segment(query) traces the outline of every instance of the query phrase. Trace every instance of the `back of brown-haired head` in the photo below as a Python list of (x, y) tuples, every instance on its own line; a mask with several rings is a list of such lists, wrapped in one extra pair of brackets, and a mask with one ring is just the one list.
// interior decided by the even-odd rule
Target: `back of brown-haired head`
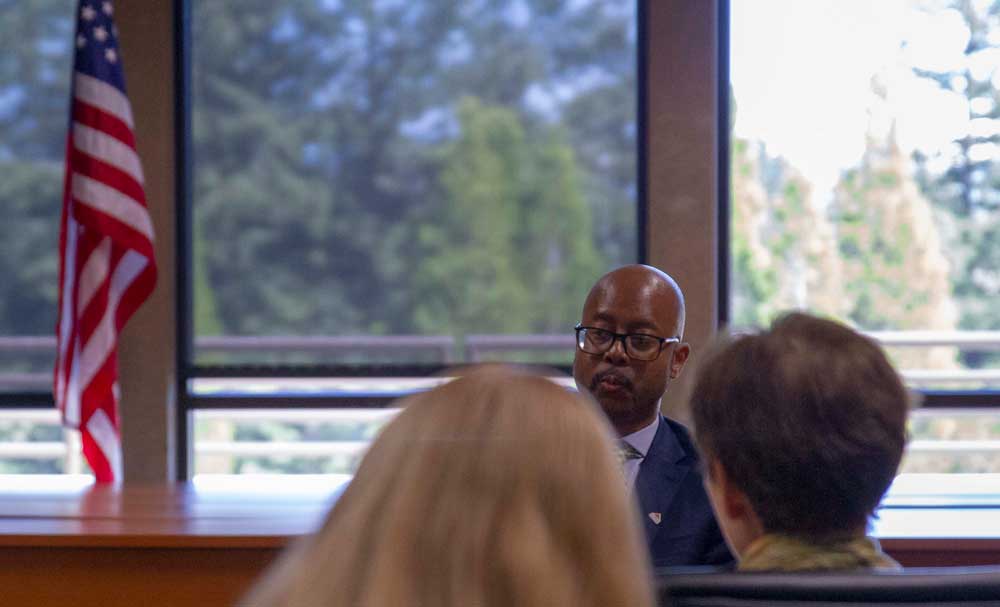
[(707, 460), (721, 466), (728, 480), (746, 495), (765, 532), (817, 539), (851, 535), (863, 529), (896, 474), (906, 441), (907, 391), (878, 344), (843, 325), (796, 312), (778, 319), (769, 330), (737, 338), (719, 346), (702, 364), (691, 399), (696, 439)]

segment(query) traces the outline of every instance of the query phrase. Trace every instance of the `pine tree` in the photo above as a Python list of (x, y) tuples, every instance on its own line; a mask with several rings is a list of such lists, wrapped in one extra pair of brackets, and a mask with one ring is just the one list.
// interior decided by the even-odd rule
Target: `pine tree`
[[(960, 310), (960, 327), (968, 329), (1000, 329), (1000, 309), (994, 304), (1000, 296), (1000, 164), (996, 160), (1000, 151), (1000, 76), (994, 56), (1000, 49), (996, 34), (1000, 29), (1000, 0), (984, 3), (970, 0), (952, 0), (927, 9), (938, 14), (953, 10), (961, 16), (969, 34), (961, 65), (952, 71), (937, 71), (915, 68), (915, 74), (934, 82), (942, 89), (963, 100), (967, 109), (966, 128), (949, 149), (930, 155), (915, 153), (920, 187), (937, 208), (947, 211), (942, 224), (948, 232), (948, 252), (953, 268), (954, 291)], [(971, 367), (983, 366), (990, 356), (984, 352), (963, 353), (964, 362)], [(941, 164), (947, 167), (942, 171), (934, 168)]]
[[(897, 141), (895, 122), (887, 102), (889, 92), (882, 76), (872, 78), (872, 93), (869, 112), (870, 117), (864, 154), (858, 165), (843, 172), (835, 188), (830, 217), (835, 223), (849, 306), (847, 317), (859, 327), (870, 330), (955, 330), (958, 313), (951, 291), (951, 272), (937, 218), (931, 202), (921, 192), (913, 176), (912, 162), (900, 149)], [(954, 347), (919, 349), (905, 348), (893, 353), (898, 364), (905, 369), (946, 369), (956, 367)]]
[[(634, 69), (632, 8), (605, 2), (495, 1), (400, 3), (248, 0), (237, 4), (205, 1), (194, 4), (195, 220), (201, 230), (194, 259), (203, 261), (214, 300), (195, 299), (206, 311), (213, 302), (224, 334), (303, 334), (439, 332), (449, 330), (441, 315), (451, 312), (458, 326), (517, 332), (520, 320), (498, 326), (496, 309), (520, 310), (534, 318), (523, 330), (568, 330), (581, 296), (578, 289), (609, 265), (633, 260), (635, 252)], [(486, 258), (474, 271), (496, 273), (488, 291), (474, 297), (450, 296), (448, 309), (429, 310), (427, 303), (451, 291), (462, 292), (465, 275), (442, 270), (463, 268), (489, 251), (510, 259)], [(503, 123), (505, 136), (487, 146), (473, 145), (483, 121)], [(475, 237), (482, 251), (431, 243), (437, 233)], [(502, 169), (516, 171), (502, 178), (475, 164), (492, 157)], [(456, 159), (454, 151), (470, 145), (479, 155)], [(493, 233), (477, 223), (494, 215)], [(547, 263), (556, 264), (545, 277), (534, 275)], [(477, 110), (457, 100), (474, 96)], [(481, 175), (483, 183), (458, 176)], [(531, 312), (521, 302), (535, 302)]]
[(791, 309), (807, 309), (817, 313), (839, 317), (845, 316), (847, 310), (843, 297), (842, 270), (832, 226), (813, 198), (813, 188), (806, 178), (785, 159), (769, 155), (764, 143), (734, 138), (732, 148), (732, 300), (732, 321), (735, 326), (764, 326), (778, 314)]

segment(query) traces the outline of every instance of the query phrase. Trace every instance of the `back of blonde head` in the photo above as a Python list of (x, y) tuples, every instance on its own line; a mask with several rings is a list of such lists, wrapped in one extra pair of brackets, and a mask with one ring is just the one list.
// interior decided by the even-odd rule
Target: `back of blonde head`
[(407, 399), (402, 412), (381, 433), (317, 535), (302, 543), (248, 598), (247, 605), (382, 607), (400, 605), (435, 607), (652, 606), (649, 566), (636, 519), (611, 450), (611, 430), (593, 404), (542, 377), (493, 368), (474, 372), (435, 389)]

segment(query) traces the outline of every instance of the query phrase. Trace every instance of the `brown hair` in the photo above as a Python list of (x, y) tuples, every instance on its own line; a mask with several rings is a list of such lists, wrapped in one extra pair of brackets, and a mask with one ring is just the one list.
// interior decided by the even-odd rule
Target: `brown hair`
[(475, 371), (439, 387), (404, 400), (402, 412), (385, 427), (365, 457), (351, 483), (332, 509), (320, 531), (285, 558), (246, 601), (248, 605), (282, 605), (475, 607), (572, 605), (581, 607), (614, 605), (653, 606), (650, 571), (637, 520), (612, 453), (612, 431), (594, 404), (545, 378), (494, 366), (487, 370)]
[(906, 443), (907, 391), (878, 344), (841, 324), (794, 312), (776, 320), (771, 329), (725, 342), (704, 361), (696, 380), (691, 403), (695, 427), (695, 438), (707, 461), (717, 461), (733, 484), (746, 495), (766, 532), (778, 532), (815, 540), (852, 534), (863, 528), (895, 476)]

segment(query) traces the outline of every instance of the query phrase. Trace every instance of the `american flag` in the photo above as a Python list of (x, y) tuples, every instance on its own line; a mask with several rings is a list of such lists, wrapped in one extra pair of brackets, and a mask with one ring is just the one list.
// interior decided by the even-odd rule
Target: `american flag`
[(126, 95), (112, 1), (81, 0), (78, 6), (69, 130), (68, 134), (60, 243), (60, 290), (54, 389), (55, 399), (66, 427), (80, 430), (84, 454), (99, 483), (121, 480), (122, 462), (117, 406), (119, 398), (117, 340), (122, 327), (155, 287), (156, 277), (152, 225), (146, 205), (141, 164), (135, 148), (131, 107)]

